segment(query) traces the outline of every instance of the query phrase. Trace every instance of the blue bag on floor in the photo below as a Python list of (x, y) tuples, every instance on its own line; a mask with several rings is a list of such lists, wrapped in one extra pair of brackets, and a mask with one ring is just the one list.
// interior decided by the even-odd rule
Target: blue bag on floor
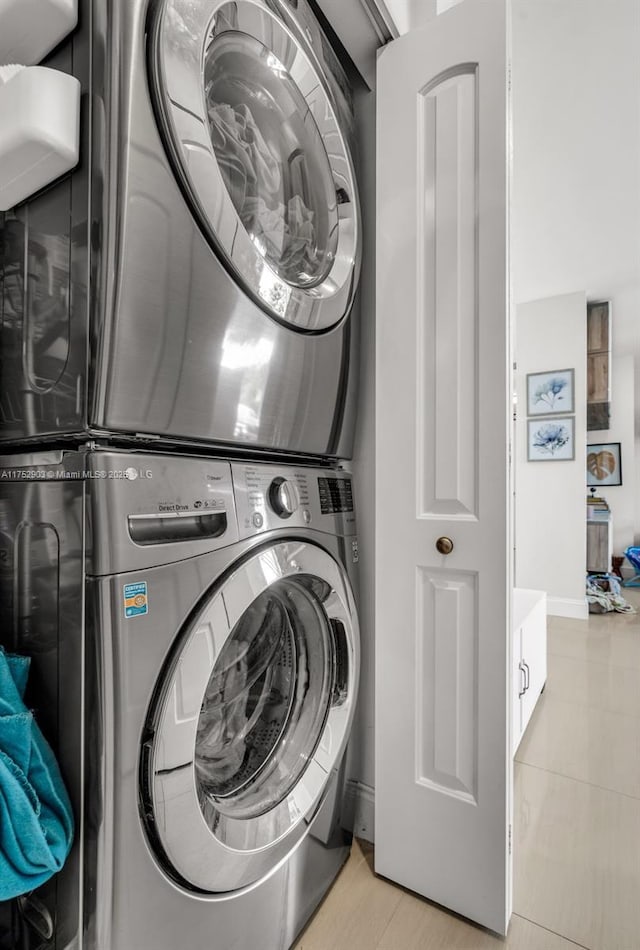
[(70, 850), (73, 837), (73, 819), (72, 810), (55, 757), (23, 701), (28, 676), (30, 660), (26, 657), (10, 656), (0, 649), (0, 900), (11, 899), (37, 888), (62, 868)]

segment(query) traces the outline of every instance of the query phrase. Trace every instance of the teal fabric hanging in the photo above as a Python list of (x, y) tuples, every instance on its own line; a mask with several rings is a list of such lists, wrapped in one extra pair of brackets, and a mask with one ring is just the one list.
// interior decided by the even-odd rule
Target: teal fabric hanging
[(30, 661), (27, 657), (11, 656), (0, 650), (0, 901), (13, 898), (37, 888), (62, 868), (70, 850), (73, 837), (73, 818), (71, 806), (54, 756), (23, 700), (28, 677)]

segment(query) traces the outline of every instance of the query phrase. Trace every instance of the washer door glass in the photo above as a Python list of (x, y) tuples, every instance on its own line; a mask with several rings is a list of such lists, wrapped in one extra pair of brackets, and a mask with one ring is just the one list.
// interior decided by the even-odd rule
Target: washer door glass
[(141, 763), (143, 814), (148, 837), (167, 873), (182, 884), (210, 893), (234, 891), (260, 880), (288, 854), (305, 833), (340, 762), (352, 720), (358, 672), (358, 631), (352, 592), (343, 569), (324, 549), (301, 541), (278, 543), (253, 555), (211, 592), (204, 605), (179, 638), (149, 713)]
[(249, 817), (262, 815), (283, 800), (298, 781), (318, 743), (328, 713), (332, 679), (332, 635), (328, 620), (320, 606), (325, 585), (316, 578), (305, 576), (277, 581), (255, 599), (236, 625), (215, 664), (206, 689), (198, 726), (195, 755), (196, 774), (203, 808), (208, 811), (210, 805), (224, 815)]
[(349, 313), (357, 283), (360, 257), (359, 210), (352, 162), (330, 85), (313, 50), (291, 12), (283, 6), (279, 13), (263, 0), (201, 0), (165, 0), (158, 7), (152, 31), (151, 66), (156, 111), (174, 167), (204, 233), (247, 293), (274, 318), (300, 329), (317, 331), (333, 327)]

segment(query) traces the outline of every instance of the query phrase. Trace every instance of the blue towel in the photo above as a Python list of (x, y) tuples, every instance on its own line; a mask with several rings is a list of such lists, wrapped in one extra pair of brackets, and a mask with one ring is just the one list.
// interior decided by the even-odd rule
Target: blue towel
[(30, 664), (29, 658), (7, 655), (0, 648), (0, 900), (12, 899), (38, 887), (61, 869), (69, 853), (73, 838), (73, 813), (55, 758), (23, 700)]

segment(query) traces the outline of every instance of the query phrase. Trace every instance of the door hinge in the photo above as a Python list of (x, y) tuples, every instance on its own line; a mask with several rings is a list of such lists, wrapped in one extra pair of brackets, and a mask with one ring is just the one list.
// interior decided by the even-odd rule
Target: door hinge
[(508, 831), (508, 852), (510, 856), (512, 852), (512, 826), (510, 823)]

